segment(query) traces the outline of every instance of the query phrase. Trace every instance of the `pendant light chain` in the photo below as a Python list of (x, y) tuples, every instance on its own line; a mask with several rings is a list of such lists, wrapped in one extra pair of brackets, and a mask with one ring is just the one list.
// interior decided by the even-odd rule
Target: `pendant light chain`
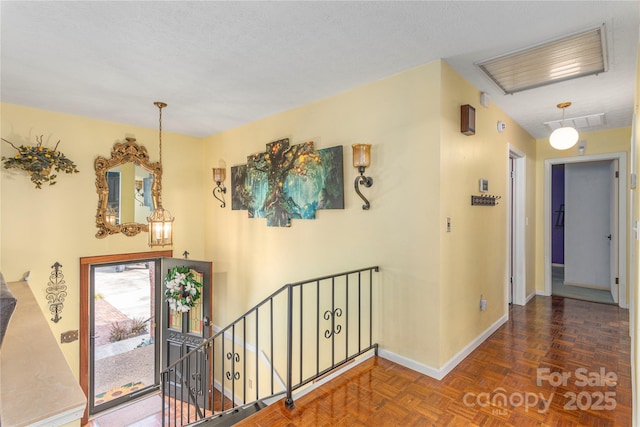
[[(163, 169), (162, 156), (162, 109), (168, 105), (163, 102), (153, 102), (159, 109), (159, 160), (160, 168)], [(159, 193), (158, 200), (159, 208), (162, 208), (162, 204), (161, 193)]]
[[(157, 205), (148, 218), (149, 225), (149, 247), (171, 245), (173, 244), (173, 235), (172, 224), (174, 219), (169, 212), (162, 207), (162, 189), (159, 174), (158, 178), (158, 190)], [(161, 172), (163, 168), (162, 161), (162, 109), (168, 105), (163, 102), (153, 102), (159, 109), (159, 165)]]
[(163, 102), (156, 102), (154, 103), (159, 109), (159, 153), (160, 165), (162, 168), (162, 109), (167, 106), (167, 104)]

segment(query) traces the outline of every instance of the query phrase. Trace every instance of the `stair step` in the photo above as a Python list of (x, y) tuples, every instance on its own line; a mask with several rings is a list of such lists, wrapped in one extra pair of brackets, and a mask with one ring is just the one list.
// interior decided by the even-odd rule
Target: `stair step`
[(231, 426), (248, 417), (256, 413), (267, 406), (263, 401), (259, 401), (242, 408), (238, 408), (231, 412), (205, 419), (190, 425), (193, 427), (226, 427)]

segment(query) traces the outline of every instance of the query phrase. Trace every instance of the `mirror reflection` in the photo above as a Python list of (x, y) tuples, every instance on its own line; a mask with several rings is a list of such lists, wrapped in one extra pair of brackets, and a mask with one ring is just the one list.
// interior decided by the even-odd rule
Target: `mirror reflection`
[(160, 188), (161, 167), (159, 163), (150, 163), (148, 154), (145, 147), (137, 145), (134, 138), (126, 138), (126, 143), (116, 143), (113, 148), (110, 159), (103, 157), (97, 157), (94, 163), (96, 174), (96, 186), (99, 198), (96, 219), (97, 232), (96, 237), (101, 238), (120, 232), (130, 236), (136, 235), (142, 231), (148, 231), (147, 218), (157, 205)]
[(107, 170), (106, 175), (108, 190), (107, 208), (114, 213), (114, 225), (131, 222), (140, 223), (146, 223), (148, 217), (153, 209), (153, 200), (151, 196), (151, 191), (153, 183), (153, 174), (133, 163), (127, 163)]

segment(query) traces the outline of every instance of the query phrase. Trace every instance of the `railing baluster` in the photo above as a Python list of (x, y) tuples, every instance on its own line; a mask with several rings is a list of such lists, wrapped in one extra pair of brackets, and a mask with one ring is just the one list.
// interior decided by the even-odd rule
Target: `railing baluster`
[(361, 299), (361, 275), (362, 274), (358, 273), (358, 351), (360, 352), (362, 348), (361, 345), (362, 341), (361, 340), (361, 335), (362, 329), (361, 322), (362, 318)]
[(331, 367), (335, 366), (335, 316), (335, 278), (332, 278), (331, 281)]
[(316, 375), (318, 375), (320, 371), (319, 365), (320, 351), (320, 283), (319, 279), (316, 283)]
[[(275, 292), (210, 338), (179, 358), (161, 373), (163, 406), (162, 413), (162, 426), (178, 426), (232, 411), (238, 406), (245, 405), (267, 398), (286, 394), (285, 404), (290, 408), (294, 407), (293, 392), (372, 349), (377, 354), (377, 344), (373, 344), (373, 272), (379, 272), (378, 266), (367, 268), (286, 285)], [(315, 375), (311, 364), (308, 369), (312, 373), (305, 378), (305, 363), (312, 363), (312, 342), (313, 318), (305, 318), (305, 304), (310, 306), (306, 311), (313, 317), (314, 283), (315, 287), (316, 342), (315, 347)], [(255, 344), (255, 394), (246, 392), (252, 377), (247, 375), (249, 351)], [(286, 298), (286, 353), (281, 351), (282, 317), (281, 304)], [(261, 393), (260, 385), (261, 370), (270, 369), (270, 392)], [(336, 335), (340, 334), (344, 326), (344, 357), (336, 355)], [(276, 381), (281, 385), (282, 379), (276, 368), (283, 367), (283, 361), (286, 366), (285, 390), (276, 392)], [(268, 342), (264, 341), (266, 330), (261, 331), (260, 315), (267, 316), (267, 308), (269, 317)], [(324, 332), (325, 340), (321, 341), (321, 316), (331, 325)], [(225, 391), (231, 392), (230, 408), (225, 408)], [(260, 355), (265, 356), (268, 351), (268, 366), (261, 367)], [(298, 378), (293, 379), (294, 359), (298, 364)], [(363, 309), (368, 309), (368, 325), (364, 325)], [(231, 352), (225, 353), (227, 339), (231, 340)], [(216, 393), (219, 393), (220, 407), (216, 412)], [(294, 328), (298, 328), (297, 335), (298, 345), (294, 344)], [(350, 338), (355, 340), (354, 332), (357, 336), (357, 346), (350, 344)], [(368, 326), (369, 344), (363, 343)], [(299, 302), (294, 304), (296, 288), (299, 293)], [(278, 352), (275, 348), (275, 335), (278, 334)], [(355, 327), (356, 322), (358, 330), (350, 333), (349, 326)], [(367, 288), (364, 274), (369, 271)], [(221, 361), (216, 363), (216, 354), (221, 355)], [(256, 317), (254, 323), (249, 319), (252, 314)], [(216, 378), (220, 379), (219, 387), (215, 386)], [(344, 286), (344, 301), (343, 296), (339, 286)], [(215, 348), (218, 339), (220, 352)], [(228, 357), (230, 370), (226, 371)], [(368, 289), (368, 299), (363, 293)], [(216, 364), (221, 372), (216, 374)], [(236, 394), (241, 402), (236, 404)], [(228, 380), (232, 386), (227, 390)], [(236, 391), (236, 385), (243, 389)], [(310, 290), (305, 297), (305, 289)], [(344, 311), (345, 319), (340, 319)]]
[[(372, 289), (373, 275), (373, 270), (369, 270), (369, 345), (370, 347), (373, 343), (372, 337), (373, 323), (373, 293)], [(376, 349), (376, 353), (377, 355), (377, 351)], [(377, 267), (376, 270), (377, 272)]]
[(303, 290), (302, 285), (298, 287), (300, 295), (299, 301), (300, 301), (299, 305), (300, 315), (299, 342), (300, 340), (299, 347), (299, 381), (302, 381), (303, 377), (303, 332), (304, 326), (303, 303)]
[(292, 381), (292, 376), (293, 344), (292, 340), (293, 334), (293, 288), (288, 285), (287, 298), (288, 302), (287, 307), (288, 307), (287, 312), (287, 368), (286, 398), (285, 403), (288, 408), (293, 408), (292, 389), (293, 386)]
[(274, 378), (275, 374), (274, 370), (273, 343), (273, 297), (270, 300), (270, 354), (271, 376), (271, 394), (274, 394)]
[(225, 339), (225, 335), (226, 328), (221, 331), (222, 332), (221, 337), (221, 360), (220, 364), (221, 368), (220, 374), (221, 382), (221, 393), (222, 409), (224, 412), (225, 390)]
[(345, 359), (348, 358), (349, 336), (349, 277), (347, 274), (345, 277)]
[(260, 349), (259, 344), (259, 308), (254, 312), (256, 313), (255, 330), (255, 341), (256, 345), (255, 360), (256, 364), (255, 375), (256, 399), (256, 402), (259, 398), (259, 353)]
[(243, 396), (242, 400), (243, 404), (247, 402), (246, 394), (247, 384), (247, 380), (246, 357), (246, 347), (247, 349), (246, 340), (246, 317), (243, 317), (243, 334), (242, 339), (244, 344), (243, 347)]

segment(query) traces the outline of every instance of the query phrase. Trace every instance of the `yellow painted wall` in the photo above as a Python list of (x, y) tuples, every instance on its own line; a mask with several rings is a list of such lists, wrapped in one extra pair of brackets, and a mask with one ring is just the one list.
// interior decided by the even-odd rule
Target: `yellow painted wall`
[[(207, 138), (206, 157), (211, 167), (224, 163), (229, 167), (246, 163), (247, 155), (264, 150), (266, 143), (289, 136), (293, 144), (313, 140), (320, 149), (343, 144), (345, 168), (345, 211), (319, 211), (316, 221), (293, 220), (291, 228), (268, 228), (264, 219), (248, 219), (246, 212), (223, 209), (211, 197), (207, 206), (207, 257), (215, 260), (215, 323), (224, 325), (285, 283), (377, 264), (381, 266), (381, 298), (379, 302), (379, 343), (384, 349), (430, 367), (438, 368), (506, 313), (506, 211), (504, 203), (494, 208), (470, 207), (470, 194), (477, 194), (479, 177), (490, 178), (492, 193), (506, 195), (508, 142), (525, 152), (532, 163), (536, 152), (532, 138), (495, 106), (479, 107), (480, 92), (444, 63), (439, 61)], [(361, 210), (362, 202), (352, 190), (356, 172), (351, 166), (351, 143), (372, 143), (372, 165), (366, 173), (374, 178), (374, 186), (363, 191), (373, 204), (369, 212)], [(467, 102), (477, 106), (478, 135), (470, 137), (459, 134), (459, 106)], [(533, 289), (533, 247), (528, 248), (529, 285)], [(481, 314), (479, 308), (480, 292), (489, 300), (489, 309)], [(498, 119), (508, 122), (508, 131), (499, 135), (495, 126)], [(453, 233), (444, 234), (446, 216), (453, 217)], [(528, 188), (533, 195), (534, 167), (528, 168)], [(526, 202), (529, 215), (533, 217), (533, 196)]]
[[(229, 167), (246, 163), (247, 155), (265, 150), (266, 143), (286, 137), (294, 144), (312, 140), (318, 149), (342, 145), (344, 156), (345, 210), (319, 210), (316, 220), (293, 220), (290, 228), (267, 228), (265, 219), (248, 219), (246, 211), (232, 211), (229, 207), (222, 209), (210, 195), (207, 205), (207, 241), (206, 256), (215, 260), (214, 323), (223, 325), (285, 283), (375, 265), (381, 265), (382, 302), (377, 312), (381, 322), (379, 341), (384, 347), (431, 366), (438, 364), (439, 268), (439, 211), (437, 206), (439, 195), (439, 85), (440, 65), (436, 62), (208, 138), (206, 156), (211, 167), (222, 161)], [(372, 163), (366, 174), (373, 177), (374, 185), (362, 191), (371, 202), (370, 211), (362, 211), (362, 201), (354, 192), (353, 185), (357, 172), (352, 166), (351, 147), (353, 143), (372, 143)]]
[[(544, 200), (544, 174), (545, 160), (579, 156), (577, 146), (567, 150), (556, 150), (551, 147), (547, 139), (536, 139), (537, 151), (536, 174), (536, 198), (538, 202), (536, 206), (536, 222), (539, 226), (536, 231), (536, 254), (535, 261), (536, 271), (540, 273), (536, 275), (536, 291), (545, 291), (544, 262), (544, 212), (545, 207)], [(631, 127), (593, 132), (580, 132), (580, 140), (587, 141), (585, 155), (590, 155), (621, 152), (627, 153), (627, 164), (629, 161)], [(627, 278), (629, 269), (629, 258), (627, 253)], [(630, 244), (629, 233), (627, 234), (627, 248)], [(629, 179), (627, 175), (627, 188), (629, 188)], [(629, 287), (627, 284), (627, 292)]]
[[(176, 217), (174, 253), (178, 256), (187, 249), (193, 258), (214, 261), (214, 323), (222, 327), (285, 283), (380, 264), (376, 339), (385, 350), (438, 370), (506, 313), (508, 144), (526, 154), (526, 295), (543, 288), (542, 187), (544, 158), (566, 154), (549, 149), (545, 140), (535, 140), (496, 106), (480, 106), (480, 92), (445, 63), (438, 61), (203, 139), (165, 133), (163, 140), (163, 204)], [(84, 256), (147, 251), (147, 236), (95, 238), (96, 191), (93, 161), (97, 155), (109, 156), (113, 143), (131, 134), (157, 159), (157, 131), (2, 103), (2, 137), (17, 143), (33, 143), (35, 135), (43, 134), (50, 145), (61, 139), (60, 149), (78, 164), (81, 174), (60, 176), (58, 185), (36, 190), (25, 175), (3, 170), (1, 180), (0, 264), (7, 280), (18, 280), (25, 271), (32, 270), (30, 283), (46, 314), (44, 292), (52, 263), (60, 261), (70, 290), (60, 324), (50, 324), (55, 335), (78, 328), (78, 258)], [(230, 167), (246, 163), (247, 155), (265, 150), (265, 144), (286, 137), (294, 144), (312, 140), (318, 149), (342, 145), (344, 154), (345, 210), (319, 210), (315, 220), (293, 220), (290, 228), (266, 227), (266, 219), (249, 219), (246, 212), (231, 210), (231, 191), (226, 192), (227, 206), (223, 210), (212, 196), (211, 167), (225, 165), (228, 173), (226, 187), (231, 188)], [(362, 202), (352, 189), (357, 172), (350, 164), (352, 143), (372, 143), (372, 163), (366, 174), (373, 177), (374, 186), (362, 190), (373, 205), (369, 211), (361, 210)], [(583, 134), (588, 142), (588, 153), (629, 150), (629, 129)], [(470, 206), (470, 195), (478, 193), (478, 179), (489, 179), (490, 193), (503, 196), (497, 207)], [(476, 136), (466, 136), (459, 133), (460, 104), (476, 106)], [(78, 342), (60, 346), (76, 375), (78, 367)], [(487, 312), (478, 310), (481, 293), (488, 302)], [(495, 127), (499, 119), (508, 125), (502, 134)], [(12, 155), (12, 148), (2, 143), (1, 154)], [(445, 231), (446, 217), (452, 218), (452, 233)]]
[[(535, 148), (534, 139), (502, 111), (492, 103), (486, 108), (479, 103), (481, 92), (444, 62), (442, 76), (441, 120), (440, 211), (439, 233), (441, 237), (440, 254), (440, 267), (441, 309), (440, 326), (441, 346), (439, 366), (443, 365), (506, 313), (507, 307), (507, 230), (509, 197), (508, 190), (508, 143), (526, 155), (526, 183), (529, 196), (525, 203), (525, 212), (528, 217), (533, 216), (535, 202), (533, 197)], [(498, 206), (470, 206), (470, 196), (479, 194), (479, 181), (482, 177), (489, 180), (489, 194), (501, 196)], [(469, 136), (460, 133), (460, 105), (470, 104), (476, 108), (476, 134)], [(535, 227), (531, 221), (526, 231), (527, 253), (526, 261), (527, 287), (533, 287), (533, 242), (530, 230)], [(506, 130), (500, 134), (497, 129), (498, 120), (506, 122)], [(487, 301), (487, 311), (480, 311), (480, 295)], [(452, 232), (447, 232), (445, 226), (447, 217), (451, 218)]]
[[(79, 257), (148, 251), (147, 233), (130, 238), (120, 234), (101, 239), (96, 238), (95, 218), (98, 200), (95, 184), (94, 159), (98, 156), (110, 157), (113, 144), (124, 140), (125, 136), (132, 136), (148, 149), (152, 161), (158, 161), (158, 129), (148, 129), (29, 108), (5, 103), (2, 107), (1, 136), (17, 145), (35, 144), (35, 135), (43, 135), (46, 145), (52, 147), (61, 139), (59, 149), (77, 164), (80, 174), (61, 174), (56, 185), (36, 189), (25, 173), (2, 168), (0, 190), (2, 195), (0, 235), (1, 235), (2, 271), (7, 281), (19, 280), (26, 271), (31, 271), (30, 285), (47, 319), (51, 317), (46, 305), (45, 292), (52, 266), (56, 261), (60, 262), (68, 290), (61, 319), (58, 323), (48, 322), (56, 338), (62, 332), (79, 329)], [(163, 132), (163, 204), (176, 218), (175, 223), (174, 253), (178, 256), (187, 249), (193, 259), (204, 259), (204, 220), (202, 212), (205, 178), (203, 174), (202, 143), (200, 139)], [(78, 375), (79, 342), (61, 344), (61, 348), (75, 375)], [(3, 141), (0, 147), (2, 156), (13, 156), (16, 151)], [(163, 116), (165, 123), (171, 120), (170, 106)], [(148, 107), (150, 116), (158, 115), (151, 102)]]

